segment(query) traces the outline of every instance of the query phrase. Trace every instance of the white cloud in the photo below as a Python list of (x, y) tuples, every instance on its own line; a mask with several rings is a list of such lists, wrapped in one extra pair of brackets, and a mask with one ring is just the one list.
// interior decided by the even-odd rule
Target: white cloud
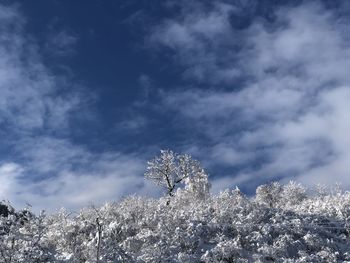
[[(230, 43), (234, 40), (231, 34), (230, 27), (229, 16), (233, 9), (230, 5), (218, 3), (212, 12), (207, 12), (198, 5), (198, 10), (195, 9), (176, 20), (169, 20), (155, 28), (149, 39), (152, 44), (165, 46), (171, 50), (175, 51), (176, 59), (187, 67), (184, 73), (185, 77), (199, 81), (217, 83), (226, 82), (239, 75), (239, 71), (235, 68), (228, 68), (219, 71), (220, 65), (223, 61), (216, 53), (220, 51), (223, 45)], [(226, 49), (225, 58), (234, 58), (235, 52)]]
[[(186, 118), (192, 120), (191, 125), (210, 139), (212, 145), (210, 153), (202, 156), (215, 157), (208, 162), (217, 163), (218, 156), (222, 155), (222, 161), (233, 166), (246, 165), (250, 169), (231, 177), (233, 181), (258, 183), (275, 178), (295, 178), (309, 184), (321, 182), (333, 183), (337, 181), (350, 188), (350, 180), (346, 172), (350, 170), (350, 151), (349, 138), (350, 128), (348, 115), (350, 108), (349, 104), (350, 80), (347, 70), (350, 66), (350, 43), (347, 36), (350, 32), (332, 10), (327, 10), (320, 4), (315, 3), (276, 10), (276, 19), (273, 23), (260, 20), (255, 20), (250, 27), (238, 33), (233, 27), (229, 27), (229, 13), (221, 13), (216, 10), (209, 14), (191, 16), (191, 12), (186, 16), (159, 26), (167, 40), (159, 43), (171, 48), (181, 59), (176, 61), (191, 72), (193, 78), (198, 78), (193, 68), (201, 68), (206, 74), (201, 75), (201, 85), (208, 89), (188, 89), (184, 91), (169, 92), (164, 95), (164, 105), (173, 109)], [(193, 27), (196, 23), (195, 18), (205, 25), (205, 19), (214, 16), (220, 17), (221, 25), (216, 34), (209, 29), (208, 34), (215, 36), (215, 46), (209, 46), (205, 40), (194, 33)], [(181, 25), (181, 30), (190, 35), (188, 42), (180, 41), (176, 43), (176, 34), (169, 40), (174, 25)], [(189, 56), (189, 43), (193, 46), (205, 51), (196, 56)], [(220, 89), (211, 87), (212, 83), (226, 85)], [(237, 85), (237, 76), (246, 80)], [(230, 78), (221, 75), (231, 70)], [(236, 48), (236, 42), (242, 44), (238, 52)], [(155, 35), (159, 36), (159, 29), (155, 29)], [(229, 177), (225, 177), (223, 188), (226, 183)], [(241, 154), (243, 158), (237, 158), (237, 153)], [(226, 32), (223, 37), (220, 32)], [(172, 46), (168, 42), (177, 44)]]
[(75, 51), (75, 47), (79, 39), (77, 35), (73, 32), (68, 30), (61, 30), (57, 31), (52, 28), (52, 32), (49, 34), (46, 45), (47, 52), (51, 55), (61, 56), (65, 56), (72, 55)]
[[(22, 157), (26, 160), (19, 163), (5, 163), (0, 166), (0, 194), (2, 198), (9, 199), (15, 206), (20, 207), (29, 202), (35, 210), (46, 209), (51, 211), (63, 206), (69, 209), (76, 209), (85, 205), (96, 204), (117, 200), (126, 195), (136, 193), (149, 195), (152, 186), (143, 179), (144, 159), (134, 155), (128, 155), (116, 152), (93, 153), (84, 147), (71, 144), (67, 140), (40, 137), (36, 139), (28, 139), (19, 143), (16, 150), (22, 152)], [(156, 189), (153, 194), (160, 194)]]
[[(83, 116), (85, 108), (85, 98), (91, 95), (82, 88), (63, 76), (54, 75), (42, 61), (38, 46), (31, 36), (27, 35), (25, 31), (25, 20), (17, 8), (13, 7), (5, 7), (0, 5), (0, 126), (2, 130), (2, 136), (0, 140), (0, 147), (5, 144), (9, 151), (9, 155), (0, 155), (0, 197), (11, 201), (15, 206), (20, 207), (28, 203), (32, 204), (34, 210), (44, 209), (53, 210), (62, 206), (74, 209), (90, 203), (97, 203), (116, 200), (124, 195), (136, 192), (143, 194), (149, 193), (149, 186), (143, 179), (144, 160), (139, 156), (117, 152), (106, 152), (98, 153), (72, 142), (69, 137), (72, 128), (71, 124), (74, 120), (72, 113), (79, 111)], [(62, 32), (54, 40), (54, 44), (65, 50), (73, 44), (75, 40)]]
[(178, 20), (169, 20), (160, 26), (156, 28), (151, 37), (150, 41), (158, 42), (171, 48), (181, 48), (185, 51), (197, 49), (203, 47), (203, 41), (208, 41), (210, 45), (215, 45), (215, 38), (222, 36), (230, 31), (230, 25), (228, 19), (229, 14), (232, 9), (229, 5), (217, 4), (213, 12), (206, 13), (202, 10), (195, 10), (190, 16), (186, 15)]
[(70, 92), (70, 96), (65, 96), (60, 94), (60, 85), (63, 80), (59, 77), (54, 75), (45, 67), (41, 61), (40, 55), (37, 51), (39, 47), (24, 33), (25, 21), (20, 15), (17, 9), (13, 8), (0, 6), (0, 24), (1, 22), (0, 32), (0, 124), (5, 125), (9, 128), (12, 128), (12, 132), (26, 132), (36, 129), (49, 129), (66, 126), (69, 119), (69, 115), (71, 111), (80, 101), (81, 97), (73, 92)]
[(232, 166), (233, 165), (240, 164), (244, 162), (253, 161), (252, 156), (246, 153), (240, 152), (231, 145), (227, 143), (226, 144), (222, 143), (219, 143), (214, 146), (213, 146), (211, 150), (211, 154), (210, 158), (215, 161), (216, 164), (227, 164)]
[[(350, 166), (349, 117), (350, 81), (348, 72), (350, 58), (349, 31), (332, 12), (316, 4), (307, 4), (294, 8), (278, 9), (274, 25), (257, 19), (250, 27), (239, 32), (231, 26), (230, 15), (238, 11), (235, 6), (216, 4), (211, 13), (201, 8), (188, 13), (182, 13), (179, 19), (168, 20), (156, 27), (149, 40), (158, 47), (164, 46), (174, 52), (175, 61), (184, 67), (184, 78), (197, 81), (200, 85), (195, 89), (163, 93), (163, 104), (185, 118), (185, 122), (194, 134), (204, 134), (208, 146), (187, 143), (188, 150), (205, 164), (241, 167), (235, 174), (227, 173), (212, 182), (214, 191), (236, 184), (256, 184), (275, 178), (295, 178), (309, 184), (320, 182), (331, 183), (337, 181), (350, 188), (350, 181), (347, 175)], [(98, 203), (119, 198), (123, 195), (136, 192), (142, 194), (151, 192), (148, 184), (143, 181), (142, 174), (145, 163), (142, 156), (115, 152), (97, 153), (74, 143), (66, 135), (71, 130), (72, 113), (81, 108), (85, 97), (84, 91), (75, 92), (75, 85), (61, 76), (56, 76), (43, 64), (35, 41), (25, 34), (25, 20), (17, 9), (0, 7), (0, 125), (5, 131), (0, 143), (10, 147), (17, 157), (1, 156), (0, 169), (0, 195), (20, 206), (27, 202), (31, 203), (36, 210), (43, 208), (54, 209), (62, 205), (75, 209), (92, 201)], [(120, 123), (119, 128), (130, 131), (144, 126), (148, 122), (142, 116)], [(153, 86), (148, 77), (144, 76), (139, 81), (146, 87)], [(63, 38), (61, 44), (67, 48), (76, 42)], [(148, 94), (144, 94), (143, 100), (148, 100)], [(179, 116), (176, 120), (181, 125)]]
[(0, 196), (1, 200), (8, 200), (11, 195), (12, 195), (13, 191), (15, 188), (16, 181), (18, 176), (22, 173), (22, 170), (20, 166), (14, 163), (2, 163), (0, 166)]

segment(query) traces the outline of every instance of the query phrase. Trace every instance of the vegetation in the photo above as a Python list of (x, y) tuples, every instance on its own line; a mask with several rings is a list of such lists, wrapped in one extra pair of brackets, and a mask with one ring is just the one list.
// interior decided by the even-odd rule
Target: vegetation
[(207, 175), (198, 162), (187, 156), (177, 155), (169, 151), (163, 151), (160, 156), (150, 162), (145, 175), (166, 189), (167, 195), (158, 199), (148, 199), (135, 196), (131, 196), (115, 203), (108, 203), (100, 207), (85, 207), (76, 214), (71, 214), (63, 209), (54, 214), (47, 215), (43, 212), (37, 216), (28, 209), (16, 211), (7, 203), (0, 204), (0, 262), (141, 262), (296, 262), (350, 262), (350, 228), (349, 224), (350, 210), (350, 193), (339, 190), (320, 190), (313, 194), (302, 186), (293, 182), (283, 186), (276, 182), (258, 187), (255, 196), (248, 198), (237, 189), (226, 190), (216, 195), (210, 195)]

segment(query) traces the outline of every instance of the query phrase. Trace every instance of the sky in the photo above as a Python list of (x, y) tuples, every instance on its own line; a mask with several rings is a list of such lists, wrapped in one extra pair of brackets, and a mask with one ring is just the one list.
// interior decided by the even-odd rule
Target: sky
[(163, 191), (142, 178), (148, 161), (165, 149), (190, 154), (201, 163), (208, 173), (213, 193), (238, 185), (249, 196), (259, 184), (277, 181), (284, 183), (293, 180), (308, 186), (339, 183), (345, 189), (350, 189), (350, 73), (350, 4), (345, 1), (269, 1), (265, 0), (159, 1), (135, 0), (121, 1), (103, 0), (75, 1), (63, 0), (11, 1), (0, 0), (0, 197), (18, 207), (30, 204), (35, 210), (44, 209), (52, 211), (63, 206), (71, 209), (120, 199), (131, 194), (153, 197), (161, 195)]

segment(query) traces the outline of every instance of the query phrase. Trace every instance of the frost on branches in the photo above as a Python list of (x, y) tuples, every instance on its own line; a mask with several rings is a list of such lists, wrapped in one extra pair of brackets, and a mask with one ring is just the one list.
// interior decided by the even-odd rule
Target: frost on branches
[[(169, 197), (173, 196), (176, 188), (184, 182), (186, 185), (186, 190), (193, 193), (195, 195), (200, 198), (206, 198), (209, 194), (209, 185), (207, 176), (203, 168), (201, 167), (199, 162), (195, 160), (190, 156), (186, 154), (183, 155), (177, 154), (169, 150), (162, 150), (160, 155), (148, 162), (145, 174), (145, 178), (150, 179), (160, 186), (166, 188)], [(167, 205), (170, 201), (168, 198)]]
[(350, 193), (335, 189), (320, 188), (315, 193), (294, 182), (284, 185), (275, 182), (257, 187), (255, 197), (247, 197), (237, 188), (232, 190), (228, 189), (216, 195), (209, 194), (209, 185), (207, 175), (198, 162), (186, 155), (178, 155), (170, 151), (163, 151), (160, 155), (150, 162), (146, 172), (146, 176), (165, 188), (168, 194), (158, 199), (148, 199), (143, 197), (131, 196), (119, 202), (105, 204), (101, 207), (87, 207), (76, 213), (69, 213), (63, 209), (54, 214), (47, 215), (43, 213), (36, 215), (27, 208), (17, 211), (8, 203), (0, 203), (0, 261), (5, 263), (14, 262), (70, 262), (170, 262), (174, 263), (193, 262), (211, 263), (228, 262), (350, 262)]

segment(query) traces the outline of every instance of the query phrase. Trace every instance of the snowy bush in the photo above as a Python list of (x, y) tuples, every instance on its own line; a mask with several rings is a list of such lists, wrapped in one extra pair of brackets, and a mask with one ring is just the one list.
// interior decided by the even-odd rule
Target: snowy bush
[[(69, 213), (63, 209), (51, 215), (32, 213), (29, 208), (17, 211), (7, 203), (0, 204), (0, 262), (59, 262), (63, 263), (86, 262), (202, 262), (350, 262), (350, 227), (349, 223), (350, 211), (350, 192), (328, 190), (314, 196), (302, 186), (293, 182), (286, 185), (275, 183), (259, 186), (254, 197), (247, 197), (238, 188), (226, 190), (214, 196), (209, 193), (210, 185), (206, 174), (197, 161), (184, 157), (167, 152), (166, 157), (176, 174), (171, 175), (172, 183), (182, 178), (183, 186), (176, 184), (176, 191), (158, 199), (148, 199), (143, 197), (131, 196), (114, 203), (108, 203), (100, 207), (87, 207), (76, 213)], [(152, 163), (153, 170), (158, 165), (158, 161)], [(163, 181), (159, 184), (167, 187), (167, 183)], [(160, 177), (156, 180), (165, 180)]]

